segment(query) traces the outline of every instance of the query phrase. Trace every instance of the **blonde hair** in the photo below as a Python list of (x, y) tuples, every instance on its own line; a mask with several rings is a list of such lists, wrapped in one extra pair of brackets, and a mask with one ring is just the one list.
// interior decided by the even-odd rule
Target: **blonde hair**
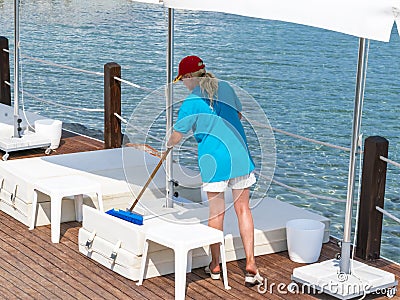
[(204, 68), (200, 70), (192, 73), (193, 78), (194, 77), (199, 77), (199, 84), (202, 94), (207, 96), (210, 102), (210, 106), (212, 107), (214, 98), (218, 93), (218, 81), (217, 79), (212, 73), (206, 72)]

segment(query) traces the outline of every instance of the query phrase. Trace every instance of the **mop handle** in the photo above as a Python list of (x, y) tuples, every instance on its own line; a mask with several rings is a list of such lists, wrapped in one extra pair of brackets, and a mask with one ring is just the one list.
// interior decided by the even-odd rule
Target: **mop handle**
[(136, 199), (132, 205), (129, 209), (130, 212), (133, 212), (132, 211), (145, 191), (152, 180), (161, 166), (163, 161), (164, 160), (165, 160), (170, 151), (171, 151), (172, 147), (168, 148), (167, 149), (163, 154), (160, 160), (157, 165), (154, 169), (152, 173), (146, 183), (143, 187)]

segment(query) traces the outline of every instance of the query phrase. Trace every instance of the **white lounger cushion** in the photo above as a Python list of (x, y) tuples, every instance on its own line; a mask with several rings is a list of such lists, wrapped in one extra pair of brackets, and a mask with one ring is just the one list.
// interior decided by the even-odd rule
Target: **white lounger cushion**
[[(101, 184), (105, 209), (114, 208), (126, 208), (139, 193), (150, 174), (160, 159), (138, 149), (128, 147), (124, 148), (102, 150), (44, 157), (39, 157), (5, 161), (0, 161), (0, 179), (2, 183), (0, 190), (0, 209), (14, 217), (25, 224), (29, 224), (30, 213), (33, 196), (33, 185), (35, 181), (47, 178), (77, 174), (87, 177)], [(174, 178), (182, 184), (197, 193), (200, 200), (200, 189), (201, 181), (197, 172), (173, 164)], [(160, 169), (142, 197), (143, 200), (147, 198), (154, 199), (163, 197), (166, 183), (164, 168)], [(39, 193), (38, 200), (40, 207), (38, 211), (37, 225), (48, 224), (49, 208), (49, 198)], [(67, 202), (63, 203), (62, 216), (63, 221), (74, 221), (74, 214), (73, 207)], [(95, 195), (89, 195), (92, 205), (97, 205)], [(130, 184), (126, 183), (126, 175), (127, 173)], [(11, 202), (11, 195), (13, 195), (13, 202)]]
[[(130, 187), (136, 188), (132, 191), (140, 191), (152, 171), (159, 161), (158, 158), (139, 150), (132, 148), (128, 150), (124, 149), (124, 154), (128, 151), (132, 159), (129, 159), (129, 164), (123, 165), (121, 148), (60, 155), (47, 157), (39, 157), (15, 160), (11, 161), (0, 161), (0, 179), (4, 177), (3, 189), (10, 191), (14, 191), (16, 185), (18, 185), (17, 197), (27, 203), (31, 203), (33, 195), (32, 185), (35, 181), (45, 178), (78, 174), (89, 177), (101, 183), (103, 192), (106, 200), (108, 196), (127, 193), (132, 195), (129, 187), (126, 181), (125, 172), (127, 173), (131, 182)], [(183, 186), (200, 187), (201, 183), (200, 178), (197, 173), (191, 170), (174, 165), (174, 176)], [(159, 195), (158, 189), (165, 189), (165, 174), (163, 168), (160, 168), (154, 179), (147, 189)]]

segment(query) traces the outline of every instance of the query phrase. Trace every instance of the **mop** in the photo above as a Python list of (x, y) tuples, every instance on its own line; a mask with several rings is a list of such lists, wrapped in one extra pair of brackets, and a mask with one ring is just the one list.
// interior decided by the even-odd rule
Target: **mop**
[(139, 214), (135, 213), (132, 212), (137, 203), (154, 177), (161, 166), (163, 161), (164, 160), (165, 160), (170, 151), (171, 151), (172, 147), (166, 150), (163, 154), (160, 160), (147, 181), (140, 192), (136, 199), (133, 203), (129, 209), (125, 210), (117, 209), (117, 210), (113, 208), (113, 209), (106, 211), (107, 214), (111, 215), (129, 222), (139, 225), (143, 225), (143, 216)]

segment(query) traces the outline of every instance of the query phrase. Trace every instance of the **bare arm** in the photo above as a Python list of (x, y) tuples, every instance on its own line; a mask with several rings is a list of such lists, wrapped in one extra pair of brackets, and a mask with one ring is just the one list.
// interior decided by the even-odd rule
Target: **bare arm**
[(169, 148), (174, 146), (180, 142), (183, 136), (183, 134), (177, 131), (173, 131), (173, 132), (170, 137), (167, 143), (167, 147)]

